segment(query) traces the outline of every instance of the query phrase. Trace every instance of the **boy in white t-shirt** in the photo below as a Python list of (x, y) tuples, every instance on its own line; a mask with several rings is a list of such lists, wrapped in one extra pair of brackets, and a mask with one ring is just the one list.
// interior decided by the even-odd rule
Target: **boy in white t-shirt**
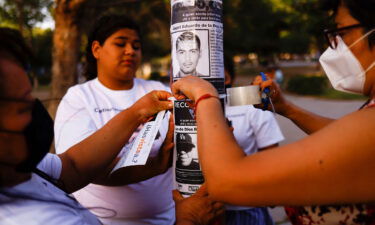
[[(129, 17), (109, 15), (103, 17), (96, 22), (89, 38), (86, 54), (87, 65), (85, 73), (89, 80), (85, 83), (70, 88), (60, 104), (56, 115), (55, 128), (56, 137), (55, 141), (56, 151), (60, 153), (65, 151), (70, 147), (89, 137), (98, 130), (117, 114), (133, 105), (139, 98), (154, 90), (169, 90), (160, 82), (135, 79), (135, 73), (140, 65), (142, 54), (142, 48), (138, 26)], [(166, 162), (156, 162), (143, 169), (136, 167), (123, 168), (118, 172), (108, 175), (111, 168), (98, 175), (96, 182), (75, 193), (75, 196), (82, 205), (89, 208), (93, 208), (92, 212), (100, 217), (108, 217), (108, 210), (94, 210), (99, 208), (109, 209), (115, 212), (115, 217), (100, 219), (106, 224), (127, 224), (138, 225), (147, 224), (166, 225), (173, 224), (175, 219), (174, 204), (172, 197), (172, 172), (169, 168), (166, 172), (161, 166)], [(166, 136), (168, 128), (168, 116), (164, 120), (151, 151), (151, 156), (157, 155)], [(137, 130), (129, 141), (137, 136)], [(92, 149), (92, 154), (95, 154), (95, 149)]]

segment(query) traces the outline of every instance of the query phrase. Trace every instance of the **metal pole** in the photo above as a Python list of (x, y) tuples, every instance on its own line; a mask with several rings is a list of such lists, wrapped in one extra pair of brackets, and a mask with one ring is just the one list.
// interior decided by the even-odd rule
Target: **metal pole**
[[(171, 31), (172, 57), (172, 73), (171, 77), (173, 82), (187, 75), (194, 75), (209, 81), (215, 86), (220, 94), (225, 94), (224, 80), (223, 37), (222, 0), (171, 0), (171, 7), (172, 11), (170, 33)], [(175, 133), (174, 138), (175, 143), (174, 162), (173, 167), (176, 187), (185, 197), (195, 193), (198, 188), (205, 182), (199, 164), (197, 144), (197, 128), (193, 110), (189, 107), (188, 100), (182, 101), (175, 101), (174, 106)]]

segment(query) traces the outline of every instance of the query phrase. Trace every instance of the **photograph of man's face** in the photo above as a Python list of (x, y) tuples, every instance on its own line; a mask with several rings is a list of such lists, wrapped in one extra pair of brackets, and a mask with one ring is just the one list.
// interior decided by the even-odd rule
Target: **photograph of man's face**
[(182, 169), (186, 169), (199, 170), (199, 164), (193, 155), (193, 151), (192, 151), (195, 147), (195, 145), (192, 140), (191, 134), (179, 133), (178, 132), (176, 141), (177, 155), (177, 160), (176, 167)]
[(180, 161), (182, 166), (190, 166), (191, 163), (193, 159), (191, 152), (194, 147), (192, 146), (187, 147), (179, 146), (178, 145), (179, 149), (178, 154), (179, 161)]
[(201, 44), (200, 40), (198, 36), (192, 32), (184, 32), (177, 38), (176, 45), (176, 55), (177, 59), (180, 69), (179, 73), (179, 77), (183, 77), (189, 75), (197, 75), (197, 73), (196, 68), (198, 63), (201, 56), (201, 49), (200, 51)]

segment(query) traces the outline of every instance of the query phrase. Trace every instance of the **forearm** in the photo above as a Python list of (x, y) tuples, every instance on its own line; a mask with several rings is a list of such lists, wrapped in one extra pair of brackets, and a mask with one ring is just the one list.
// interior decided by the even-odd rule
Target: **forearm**
[(311, 134), (323, 128), (335, 120), (328, 118), (315, 114), (297, 106), (289, 102), (288, 102), (286, 108), (279, 114), (289, 119), (296, 125), (306, 133)]
[(217, 191), (220, 191), (221, 183), (227, 182), (221, 179), (225, 173), (232, 171), (229, 167), (242, 159), (245, 155), (242, 149), (238, 145), (232, 133), (226, 123), (224, 115), (223, 115), (221, 106), (218, 100), (213, 98), (207, 99), (200, 102), (197, 111), (198, 137), (198, 148), (199, 156), (207, 185), (210, 194)]
[(63, 163), (63, 170), (60, 178), (68, 190), (76, 190), (86, 185), (95, 179), (102, 171), (107, 169), (114, 160), (124, 145), (129, 139), (133, 133), (141, 123), (142, 119), (138, 112), (134, 111), (134, 108), (129, 108), (116, 116), (100, 129), (89, 137), (72, 147), (64, 153), (59, 155)]
[(161, 165), (157, 158), (149, 158), (145, 166), (138, 166), (124, 167), (119, 169), (112, 173), (110, 173), (114, 165), (114, 164), (110, 166), (108, 170), (102, 175), (96, 179), (93, 183), (108, 186), (121, 186), (140, 182), (161, 174), (167, 171)]
[[(373, 123), (369, 123), (375, 116), (369, 113), (354, 114), (342, 120), (331, 124), (320, 131), (296, 143), (259, 153), (246, 157), (240, 157), (237, 145), (228, 145), (230, 139), (217, 136), (221, 126), (214, 126), (214, 121), (220, 119), (217, 117), (210, 121), (208, 115), (201, 111), (201, 116), (198, 120), (198, 126), (210, 128), (209, 135), (203, 136), (201, 132), (207, 132), (198, 128), (199, 152), (205, 177), (210, 195), (216, 200), (232, 204), (253, 206), (272, 205), (303, 205), (370, 202), (375, 200), (373, 189), (375, 185), (372, 178), (375, 168), (372, 162), (374, 158), (372, 129), (375, 129)], [(206, 107), (214, 107), (208, 103)]]

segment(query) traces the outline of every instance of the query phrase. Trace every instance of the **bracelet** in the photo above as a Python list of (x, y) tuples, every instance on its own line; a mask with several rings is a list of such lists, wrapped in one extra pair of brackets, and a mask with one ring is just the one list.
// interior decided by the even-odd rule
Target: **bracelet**
[(196, 114), (198, 103), (202, 100), (210, 98), (215, 98), (219, 100), (220, 102), (220, 98), (216, 96), (209, 94), (205, 94), (203, 95), (196, 100), (196, 103), (195, 103), (193, 108), (194, 112), (194, 116), (195, 118), (193, 119), (196, 119)]

